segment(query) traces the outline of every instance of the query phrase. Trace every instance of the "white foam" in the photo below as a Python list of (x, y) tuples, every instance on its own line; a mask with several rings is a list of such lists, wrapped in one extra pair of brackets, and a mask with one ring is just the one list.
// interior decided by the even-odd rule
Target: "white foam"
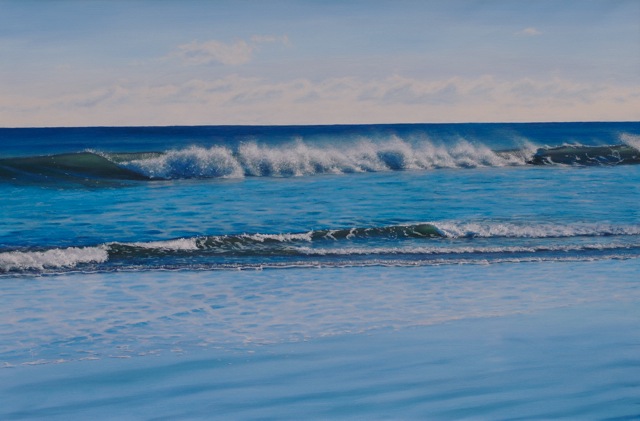
[(141, 248), (150, 249), (177, 250), (198, 250), (198, 238), (181, 238), (178, 239), (162, 241), (140, 242), (126, 243), (122, 243), (122, 244)]
[(273, 234), (248, 234), (242, 235), (239, 237), (248, 239), (259, 242), (272, 241), (282, 242), (299, 241), (311, 241), (313, 232), (308, 232), (306, 233), (295, 233)]
[(478, 145), (462, 140), (451, 146), (436, 145), (426, 140), (414, 143), (407, 142), (397, 137), (392, 137), (385, 142), (373, 142), (365, 140), (347, 145), (335, 145), (311, 146), (300, 140), (285, 145), (271, 146), (250, 142), (241, 144), (236, 151), (218, 146), (207, 148), (192, 146), (186, 149), (169, 151), (165, 154), (151, 158), (140, 159), (118, 164), (152, 178), (172, 179), (177, 178), (240, 178), (246, 176), (269, 176), (282, 177), (311, 175), (323, 173), (336, 174), (359, 172), (374, 172), (396, 170), (481, 167), (486, 166), (504, 166), (525, 165), (525, 158), (520, 154), (497, 153), (483, 145)]
[(108, 260), (108, 253), (104, 247), (85, 247), (81, 248), (73, 247), (67, 248), (60, 248), (43, 251), (36, 251), (26, 252), (16, 251), (0, 253), (0, 271), (25, 270), (40, 270), (60, 268), (72, 268), (81, 263), (102, 263)]
[(562, 225), (556, 224), (536, 224), (524, 225), (508, 223), (493, 223), (489, 224), (475, 223), (431, 223), (441, 232), (443, 236), (451, 238), (472, 237), (496, 237), (519, 238), (540, 238), (586, 236), (631, 235), (640, 235), (640, 226), (634, 225), (621, 226), (606, 224), (590, 224), (586, 223)]
[(629, 244), (625, 243), (596, 244), (572, 245), (551, 245), (529, 246), (487, 246), (471, 247), (467, 246), (457, 247), (418, 247), (414, 246), (402, 247), (368, 247), (322, 248), (299, 247), (295, 250), (307, 255), (328, 256), (371, 255), (444, 255), (449, 254), (453, 255), (462, 254), (498, 254), (552, 252), (571, 252), (593, 250), (601, 251), (616, 250), (634, 248), (640, 248), (640, 243)]

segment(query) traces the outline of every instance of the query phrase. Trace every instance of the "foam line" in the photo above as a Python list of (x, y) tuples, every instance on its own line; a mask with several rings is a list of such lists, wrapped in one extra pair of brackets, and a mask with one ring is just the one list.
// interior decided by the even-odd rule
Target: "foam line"
[(42, 271), (48, 269), (73, 268), (80, 264), (87, 263), (105, 263), (108, 259), (108, 250), (104, 247), (71, 247), (67, 248), (56, 248), (44, 251), (15, 251), (0, 253), (0, 272), (35, 270)]

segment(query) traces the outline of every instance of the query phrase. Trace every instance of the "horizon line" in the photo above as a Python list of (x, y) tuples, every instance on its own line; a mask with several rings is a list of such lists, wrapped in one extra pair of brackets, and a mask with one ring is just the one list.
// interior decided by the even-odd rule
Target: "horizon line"
[(185, 128), (208, 127), (254, 127), (258, 128), (271, 127), (344, 127), (367, 126), (401, 126), (434, 125), (464, 125), (497, 124), (513, 124), (517, 125), (526, 124), (567, 124), (590, 123), (640, 123), (640, 120), (583, 120), (561, 121), (495, 121), (487, 122), (477, 121), (455, 122), (416, 122), (410, 123), (406, 122), (400, 123), (362, 123), (310, 124), (197, 124), (189, 125), (181, 124), (159, 125), (97, 125), (75, 126), (6, 126), (0, 127), (0, 130), (31, 129), (71, 129), (104, 128)]

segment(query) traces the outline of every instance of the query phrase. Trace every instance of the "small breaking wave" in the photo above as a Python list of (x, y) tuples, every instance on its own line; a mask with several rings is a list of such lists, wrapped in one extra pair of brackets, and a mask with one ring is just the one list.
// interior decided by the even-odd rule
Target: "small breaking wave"
[[(357, 227), (346, 229), (329, 229), (295, 233), (269, 234), (258, 233), (250, 234), (202, 236), (161, 241), (137, 242), (112, 242), (90, 247), (53, 248), (46, 250), (15, 250), (0, 253), (0, 273), (8, 274), (27, 273), (57, 273), (72, 270), (101, 271), (122, 270), (179, 269), (234, 269), (266, 267), (369, 265), (375, 262), (403, 261), (407, 264), (457, 263), (460, 259), (495, 262), (509, 254), (512, 258), (543, 259), (555, 259), (569, 255), (573, 258), (601, 258), (615, 256), (627, 258), (640, 255), (640, 225), (581, 224), (559, 225), (550, 224), (480, 223), (438, 222), (374, 227)], [(518, 244), (508, 243), (512, 238), (518, 240)]]

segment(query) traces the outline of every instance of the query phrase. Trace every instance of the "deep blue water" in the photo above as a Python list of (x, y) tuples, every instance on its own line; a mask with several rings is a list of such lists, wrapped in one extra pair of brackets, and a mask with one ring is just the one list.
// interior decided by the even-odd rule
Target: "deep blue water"
[[(539, 415), (590, 416), (590, 395), (599, 397), (598, 416), (634, 416), (638, 404), (631, 397), (640, 387), (631, 381), (637, 371), (638, 321), (640, 232), (640, 122), (617, 123), (473, 124), (264, 127), (184, 127), (0, 129), (0, 376), (6, 376), (2, 392), (36, 399), (57, 383), (100, 386), (95, 396), (75, 401), (61, 392), (33, 409), (23, 398), (12, 401), (0, 418), (61, 417), (82, 418), (89, 407), (105, 418), (139, 408), (146, 418), (163, 396), (187, 396), (193, 403), (191, 416), (176, 401), (166, 412), (202, 419), (211, 399), (225, 402), (228, 417), (247, 418), (263, 415), (296, 419), (320, 392), (325, 416), (376, 415), (423, 418), (435, 407), (442, 419), (460, 416), (513, 417), (520, 410)], [(112, 376), (110, 359), (144, 359), (151, 379), (192, 375), (206, 384), (218, 369), (189, 367), (167, 374), (172, 361), (150, 362), (151, 356), (200, 355), (211, 359), (211, 351), (253, 353), (263, 371), (251, 377), (252, 363), (240, 367), (234, 386), (204, 388), (183, 379), (158, 395), (146, 393), (147, 383), (126, 383), (137, 375), (132, 367)], [(572, 336), (578, 322), (557, 320), (555, 338), (542, 335), (548, 316), (520, 321), (515, 315), (597, 303), (601, 323)], [(281, 345), (312, 341), (296, 360), (301, 368), (290, 385), (280, 383), (289, 350), (277, 358)], [(92, 377), (76, 382), (62, 368), (57, 381), (46, 380), (52, 363), (68, 363), (71, 372), (91, 363)], [(340, 407), (342, 386), (366, 400), (384, 396), (388, 406)], [(400, 331), (398, 349), (391, 341), (365, 360), (351, 354), (386, 341), (386, 334), (366, 340), (366, 332)], [(473, 325), (482, 347), (470, 357), (465, 354), (464, 330)], [(320, 358), (325, 336), (343, 337), (331, 351), (340, 356)], [(265, 392), (283, 406), (264, 400), (251, 411), (238, 402), (252, 399)], [(396, 393), (400, 389), (413, 396), (431, 396), (445, 380), (450, 394), (423, 400)], [(410, 338), (407, 328), (437, 324), (425, 337)], [(559, 404), (539, 412), (550, 384)], [(126, 400), (110, 385), (135, 384)], [(587, 371), (588, 385), (579, 388), (570, 380)], [(626, 383), (603, 382), (624, 368)], [(586, 358), (581, 343), (593, 348), (589, 365), (574, 359)], [(14, 380), (32, 378), (32, 385), (11, 389)], [(490, 335), (494, 325), (506, 326), (499, 341)], [(432, 379), (430, 373), (458, 373), (456, 378)], [(262, 393), (256, 380), (280, 386)], [(411, 361), (441, 370), (415, 371)], [(469, 320), (450, 332), (445, 323)], [(313, 369), (316, 359), (322, 359), (326, 372)], [(400, 368), (388, 359), (398, 357), (407, 362)], [(364, 366), (379, 366), (370, 379)], [(568, 371), (565, 377), (555, 375), (559, 364)], [(437, 341), (424, 339), (432, 333), (443, 336)], [(437, 362), (424, 360), (432, 349)], [(338, 385), (326, 379), (348, 377)], [(342, 365), (341, 357), (360, 363)], [(503, 322), (482, 322), (491, 317)]]

